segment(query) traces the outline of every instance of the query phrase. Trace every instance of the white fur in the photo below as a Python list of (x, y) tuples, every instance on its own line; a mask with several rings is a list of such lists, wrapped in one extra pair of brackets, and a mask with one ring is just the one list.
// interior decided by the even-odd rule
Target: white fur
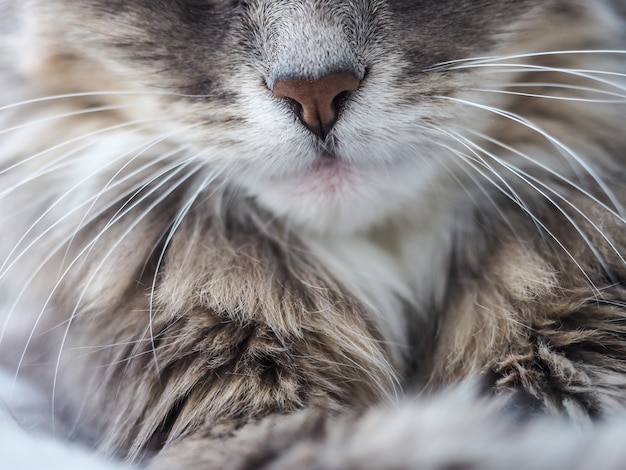
[(43, 469), (56, 470), (88, 469), (93, 470), (121, 470), (127, 467), (118, 463), (109, 462), (76, 444), (72, 444), (53, 437), (51, 417), (47, 400), (38, 389), (21, 379), (15, 382), (13, 373), (0, 367), (0, 467), (4, 470), (39, 470)]

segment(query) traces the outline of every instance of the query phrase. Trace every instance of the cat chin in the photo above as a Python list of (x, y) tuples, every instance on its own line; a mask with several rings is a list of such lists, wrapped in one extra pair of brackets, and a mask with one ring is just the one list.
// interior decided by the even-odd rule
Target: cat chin
[(369, 204), (361, 204), (357, 201), (338, 201), (332, 197), (322, 197), (318, 196), (293, 198), (288, 192), (272, 191), (259, 196), (260, 203), (272, 212), (288, 221), (288, 222), (309, 232), (324, 234), (337, 234), (348, 235), (365, 231), (379, 220), (383, 218), (388, 211), (386, 207), (374, 207)]
[(364, 232), (391, 219), (402, 216), (409, 207), (428, 200), (427, 189), (437, 175), (429, 174), (425, 179), (425, 172), (412, 168), (356, 170), (327, 162), (317, 165), (313, 172), (286, 179), (261, 182), (257, 180), (251, 192), (264, 207), (276, 215), (307, 231), (320, 234), (334, 234), (347, 235)]

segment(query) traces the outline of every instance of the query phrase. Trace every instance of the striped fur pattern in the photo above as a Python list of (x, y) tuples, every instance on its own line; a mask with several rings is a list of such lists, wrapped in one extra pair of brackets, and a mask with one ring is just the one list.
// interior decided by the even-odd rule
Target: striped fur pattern
[[(0, 358), (18, 380), (28, 378), (49, 397), (50, 417), (61, 439), (77, 441), (113, 459), (158, 468), (521, 468), (523, 462), (538, 468), (622, 468), (626, 461), (621, 445), (626, 389), (626, 10), (624, 0), (423, 0), (168, 0), (1, 0), (0, 123)], [(302, 125), (292, 103), (273, 94), (274, 85), (289, 76), (312, 81), (336, 71), (353, 73), (360, 85), (337, 104), (338, 121), (323, 140)], [(538, 445), (550, 448), (543, 460), (535, 455)]]

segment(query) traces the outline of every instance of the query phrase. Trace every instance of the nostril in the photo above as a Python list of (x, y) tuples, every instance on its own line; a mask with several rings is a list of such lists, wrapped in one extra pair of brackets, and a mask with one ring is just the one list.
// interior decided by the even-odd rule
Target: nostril
[(300, 118), (302, 118), (303, 114), (303, 108), (301, 104), (293, 98), (286, 97), (282, 99), (286, 105), (293, 113), (294, 114)]
[(340, 114), (344, 107), (346, 102), (352, 94), (352, 91), (344, 91), (340, 93), (333, 99), (332, 104), (334, 110), (337, 114), (338, 115)]

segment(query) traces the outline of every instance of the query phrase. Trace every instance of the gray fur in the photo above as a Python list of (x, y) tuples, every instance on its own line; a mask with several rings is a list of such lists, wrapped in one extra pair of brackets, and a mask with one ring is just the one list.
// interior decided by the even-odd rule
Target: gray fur
[[(626, 394), (626, 277), (625, 194), (626, 45), (622, 2), (605, 0), (495, 1), (315, 0), (173, 1), (29, 0), (6, 9), (17, 32), (3, 39), (1, 78), (11, 92), (0, 96), (0, 280), (11, 298), (3, 304), (0, 355), (18, 377), (32, 377), (50, 398), (52, 413), (69, 435), (111, 457), (157, 468), (521, 468), (520, 456), (530, 455), (530, 467), (621, 468), (626, 456), (618, 445), (607, 456), (604, 446), (620, 440)], [(361, 84), (342, 101), (336, 124), (325, 141), (306, 130), (289, 102), (271, 93), (276, 82), (290, 77), (309, 81), (336, 72), (351, 72)], [(545, 462), (537, 456), (536, 447), (544, 442), (549, 450)], [(597, 421), (618, 414), (606, 425)]]

